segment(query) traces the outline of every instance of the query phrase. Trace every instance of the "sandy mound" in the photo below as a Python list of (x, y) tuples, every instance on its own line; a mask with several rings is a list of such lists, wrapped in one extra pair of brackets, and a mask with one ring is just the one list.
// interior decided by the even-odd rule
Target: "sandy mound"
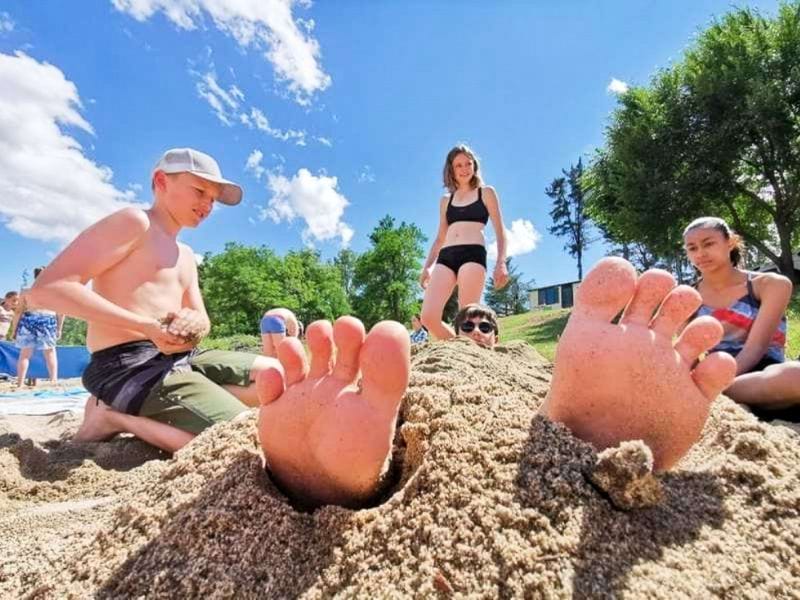
[[(1, 449), (4, 502), (16, 508), (0, 521), (0, 552), (17, 558), (19, 567), (0, 570), (0, 595), (51, 598), (78, 597), (345, 597), (461, 595), (475, 597), (627, 597), (790, 596), (800, 576), (800, 441), (796, 428), (760, 423), (726, 399), (718, 400), (700, 443), (677, 470), (654, 481), (647, 470), (648, 449), (634, 442), (598, 457), (589, 446), (535, 414), (548, 386), (550, 366), (526, 346), (510, 346), (493, 352), (459, 341), (428, 346), (414, 353), (411, 388), (405, 400), (395, 459), (394, 486), (376, 507), (357, 511), (327, 506), (311, 514), (295, 511), (264, 474), (254, 436), (255, 417), (211, 428), (170, 461), (152, 461), (121, 475), (87, 459), (64, 480), (37, 482), (46, 501), (12, 495), (9, 488), (31, 478), (21, 465), (21, 441)], [(59, 539), (58, 547), (28, 551), (47, 539)], [(64, 485), (61, 496), (44, 489)], [(92, 474), (73, 482), (78, 471)]]

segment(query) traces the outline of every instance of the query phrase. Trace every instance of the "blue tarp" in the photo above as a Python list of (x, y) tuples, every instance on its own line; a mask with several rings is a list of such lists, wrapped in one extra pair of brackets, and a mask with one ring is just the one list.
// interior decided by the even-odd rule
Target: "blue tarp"
[(0, 393), (0, 415), (45, 415), (66, 411), (77, 412), (83, 410), (84, 406), (89, 394), (84, 388), (79, 387), (60, 390), (44, 390), (36, 391), (26, 390), (10, 393)]
[[(69, 378), (80, 377), (89, 362), (90, 354), (87, 348), (82, 346), (60, 346), (56, 348), (58, 361), (58, 378)], [(0, 373), (16, 376), (16, 367), (19, 354), (19, 349), (11, 342), (0, 342)], [(47, 378), (48, 374), (42, 351), (36, 350), (32, 357), (27, 377), (36, 378)]]

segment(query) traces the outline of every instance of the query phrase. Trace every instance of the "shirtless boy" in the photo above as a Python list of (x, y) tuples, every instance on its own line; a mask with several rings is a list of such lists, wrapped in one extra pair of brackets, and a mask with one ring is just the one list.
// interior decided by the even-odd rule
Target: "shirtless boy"
[(83, 231), (43, 272), (28, 295), (28, 302), (88, 321), (87, 344), (93, 355), (84, 375), (84, 384), (94, 396), (88, 400), (83, 424), (75, 439), (83, 441), (98, 441), (126, 431), (172, 453), (209, 425), (232, 418), (257, 402), (254, 381), (258, 371), (274, 364), (275, 360), (242, 353), (195, 350), (198, 341), (209, 332), (210, 325), (199, 287), (193, 250), (176, 239), (182, 227), (197, 227), (209, 216), (216, 201), (232, 206), (241, 202), (242, 188), (222, 178), (216, 160), (193, 149), (175, 149), (167, 151), (153, 170), (152, 181), (154, 200), (151, 209), (126, 208), (111, 215)]

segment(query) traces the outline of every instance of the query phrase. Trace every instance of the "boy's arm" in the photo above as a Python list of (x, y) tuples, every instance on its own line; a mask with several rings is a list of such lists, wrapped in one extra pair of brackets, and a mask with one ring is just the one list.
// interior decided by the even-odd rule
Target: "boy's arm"
[(195, 345), (210, 332), (210, 321), (204, 304), (199, 286), (197, 267), (192, 249), (186, 245), (181, 244), (185, 268), (188, 272), (189, 282), (183, 297), (181, 310), (168, 316), (171, 320), (168, 327), (170, 333), (181, 337), (191, 344)]
[(28, 299), (32, 305), (45, 307), (59, 313), (110, 326), (140, 332), (157, 343), (160, 327), (156, 319), (136, 314), (107, 300), (86, 286), (87, 282), (103, 273), (121, 261), (138, 245), (150, 226), (148, 216), (140, 209), (126, 208), (107, 217), (85, 230), (44, 269), (28, 293)]

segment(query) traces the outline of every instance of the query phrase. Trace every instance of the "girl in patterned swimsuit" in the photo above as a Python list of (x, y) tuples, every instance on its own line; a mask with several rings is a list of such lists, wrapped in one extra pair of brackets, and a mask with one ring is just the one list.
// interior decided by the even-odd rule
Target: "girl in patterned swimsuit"
[(684, 231), (684, 244), (689, 260), (702, 276), (696, 285), (703, 302), (696, 315), (711, 315), (721, 322), (724, 329), (723, 340), (711, 351), (724, 351), (734, 356), (737, 363), (737, 378), (724, 393), (734, 400), (762, 410), (786, 409), (800, 404), (800, 361), (785, 361), (785, 349), (787, 326), (785, 312), (792, 294), (792, 284), (788, 278), (774, 273), (751, 273), (738, 268), (741, 259), (740, 238), (734, 234), (724, 220), (713, 217), (703, 217), (692, 222)]
[(493, 275), (495, 288), (502, 288), (508, 281), (505, 234), (497, 194), (491, 186), (482, 186), (478, 160), (473, 151), (464, 145), (458, 145), (448, 152), (443, 173), (444, 185), (451, 192), (440, 199), (440, 221), (438, 230), (420, 277), (420, 284), (425, 291), (421, 315), (422, 324), (439, 340), (455, 337), (455, 332), (441, 320), (445, 305), (457, 284), (459, 308), (480, 301), (486, 277), (486, 248), (483, 231), (490, 218), (497, 238), (497, 259)]

